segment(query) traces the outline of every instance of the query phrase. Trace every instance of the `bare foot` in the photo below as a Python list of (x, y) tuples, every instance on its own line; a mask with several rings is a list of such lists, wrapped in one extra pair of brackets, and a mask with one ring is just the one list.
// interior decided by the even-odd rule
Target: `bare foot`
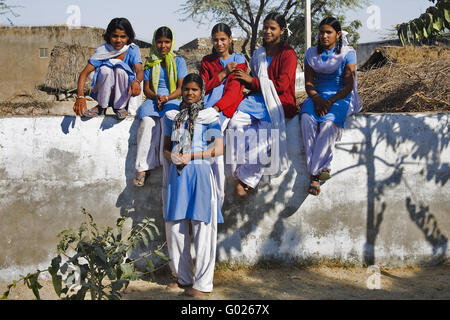
[(173, 282), (167, 285), (167, 289), (183, 289), (191, 287), (193, 285), (181, 285), (177, 282)]
[(199, 297), (203, 296), (208, 295), (211, 293), (209, 292), (204, 292), (197, 290), (193, 288), (190, 288), (186, 290), (184, 294), (185, 295), (192, 297)]

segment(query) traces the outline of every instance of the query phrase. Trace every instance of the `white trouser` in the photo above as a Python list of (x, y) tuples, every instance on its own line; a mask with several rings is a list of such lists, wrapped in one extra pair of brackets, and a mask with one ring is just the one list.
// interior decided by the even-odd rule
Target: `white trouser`
[(256, 188), (260, 181), (264, 173), (264, 167), (259, 160), (266, 158), (269, 147), (268, 140), (270, 136), (271, 123), (266, 121), (261, 121), (251, 117), (248, 113), (237, 111), (232, 118), (230, 122), (227, 134), (227, 161), (231, 166), (231, 171), (233, 176), (252, 188)]
[(108, 108), (111, 98), (112, 93), (113, 95), (112, 107), (116, 110), (126, 107), (129, 101), (131, 96), (129, 93), (129, 76), (127, 72), (120, 67), (112, 68), (105, 66), (100, 67), (98, 76), (94, 88), (94, 92), (97, 92), (97, 101), (99, 105), (103, 108)]
[(142, 172), (154, 169), (160, 165), (160, 156), (161, 132), (161, 126), (162, 118), (154, 117), (145, 117), (141, 119), (140, 124), (137, 135), (137, 149), (136, 162), (135, 167), (137, 172)]
[[(225, 183), (226, 179), (225, 172), (225, 159), (224, 155), (215, 157), (213, 162), (211, 163), (211, 167), (217, 183), (218, 194), (220, 207), (222, 208), (224, 202), (225, 194)], [(221, 129), (224, 136), (223, 140), (225, 145), (226, 137), (225, 139), (226, 130), (231, 119), (226, 118), (221, 125)]]
[(312, 175), (316, 175), (320, 173), (322, 169), (330, 169), (330, 165), (333, 158), (333, 149), (336, 141), (340, 133), (341, 129), (335, 125), (335, 123), (331, 121), (325, 121), (321, 123), (316, 122), (309, 114), (303, 113), (301, 116), (301, 125), (303, 141), (306, 149), (307, 167), (308, 172)]
[[(170, 267), (173, 275), (177, 277), (179, 285), (193, 285), (194, 289), (204, 292), (212, 292), (216, 256), (217, 236), (217, 205), (217, 192), (213, 175), (211, 171), (210, 180), (213, 186), (211, 204), (212, 207), (211, 220), (209, 224), (202, 222), (188, 219), (166, 222), (166, 235), (170, 261)], [(189, 229), (190, 225), (192, 229), (193, 242), (195, 253), (195, 267), (191, 253), (191, 235)]]

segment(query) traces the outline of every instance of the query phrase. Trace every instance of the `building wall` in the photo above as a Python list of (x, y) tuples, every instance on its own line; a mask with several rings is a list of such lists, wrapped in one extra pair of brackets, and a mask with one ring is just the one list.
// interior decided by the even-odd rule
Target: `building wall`
[[(309, 182), (298, 117), (288, 121), (287, 130), (290, 164), (289, 170), (279, 177), (264, 177), (257, 191), (252, 192), (247, 202), (238, 202), (233, 195), (234, 180), (228, 176), (226, 198), (223, 209), (225, 224), (219, 226), (218, 245), (218, 260), (252, 264), (262, 259), (295, 260), (336, 259), (347, 263), (389, 265), (428, 264), (448, 260), (448, 239), (450, 231), (450, 137), (447, 114), (392, 114), (376, 115), (362, 114), (348, 118), (342, 139), (337, 143), (332, 169), (333, 178), (323, 185), (321, 196), (315, 197), (307, 194)], [(0, 281), (9, 281), (38, 268), (45, 269), (56, 252), (57, 234), (65, 228), (77, 228), (81, 222), (81, 208), (85, 208), (93, 214), (99, 226), (106, 225), (114, 226), (117, 218), (121, 216), (131, 217), (130, 223), (137, 224), (145, 217), (154, 217), (164, 240), (164, 232), (161, 208), (161, 169), (155, 170), (145, 188), (135, 188), (132, 183), (135, 173), (136, 135), (139, 123), (132, 117), (120, 122), (109, 116), (83, 121), (73, 116), (59, 117), (0, 117), (0, 251)]]
[[(78, 43), (84, 46), (96, 47), (103, 42), (102, 34), (105, 30), (98, 28), (85, 27), (70, 29), (65, 26), (20, 27), (6, 27), (0, 27), (0, 45), (2, 49), (1, 57), (3, 70), (0, 74), (0, 101), (8, 100), (18, 94), (32, 92), (35, 87), (43, 83), (46, 75), (52, 49), (59, 42), (74, 43)], [(40, 58), (40, 48), (48, 48), (48, 58)]]

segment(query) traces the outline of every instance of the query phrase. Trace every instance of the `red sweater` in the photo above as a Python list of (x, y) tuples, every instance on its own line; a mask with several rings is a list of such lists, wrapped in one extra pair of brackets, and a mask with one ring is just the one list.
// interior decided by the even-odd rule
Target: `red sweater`
[[(224, 91), (222, 98), (215, 104), (223, 113), (223, 114), (229, 118), (233, 116), (236, 110), (243, 98), (244, 85), (237, 80), (233, 74), (230, 74), (226, 79)], [(213, 54), (206, 56), (202, 59), (201, 64), (200, 74), (205, 83), (205, 94), (210, 94), (212, 90), (223, 83), (218, 79), (218, 75), (224, 68), (216, 55)], [(248, 68), (247, 63), (237, 64), (237, 67), (245, 71), (246, 72)]]
[[(278, 94), (283, 107), (286, 118), (292, 118), (297, 114), (298, 110), (296, 103), (295, 92), (295, 86), (297, 63), (297, 59), (295, 51), (286, 43), (282, 50), (274, 56), (272, 61), (268, 69), (268, 73), (269, 79), (273, 81), (276, 90)], [(249, 89), (250, 89), (254, 92), (260, 92), (261, 90), (259, 78), (255, 77)]]

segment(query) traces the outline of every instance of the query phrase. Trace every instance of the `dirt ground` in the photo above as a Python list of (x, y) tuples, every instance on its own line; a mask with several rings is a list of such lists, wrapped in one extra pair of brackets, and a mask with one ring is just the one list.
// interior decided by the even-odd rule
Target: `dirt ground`
[[(217, 267), (214, 282), (214, 292), (208, 296), (196, 299), (207, 300), (361, 300), (450, 300), (450, 265), (430, 267), (381, 268), (380, 283), (380, 289), (370, 290), (367, 285), (368, 279), (374, 274), (365, 268), (359, 267), (326, 266), (298, 267), (292, 265), (275, 268), (256, 267), (252, 268), (242, 268)], [(123, 300), (189, 300), (193, 299), (183, 295), (184, 289), (167, 289), (166, 286), (171, 280), (166, 271), (157, 275), (155, 283), (141, 280), (131, 282), (123, 296)], [(33, 300), (34, 296), (31, 291), (21, 284), (10, 292), (9, 300)], [(53, 300), (57, 299), (50, 281), (42, 281), (43, 288), (39, 291), (43, 300)], [(7, 283), (0, 283), (0, 294), (6, 290)]]

